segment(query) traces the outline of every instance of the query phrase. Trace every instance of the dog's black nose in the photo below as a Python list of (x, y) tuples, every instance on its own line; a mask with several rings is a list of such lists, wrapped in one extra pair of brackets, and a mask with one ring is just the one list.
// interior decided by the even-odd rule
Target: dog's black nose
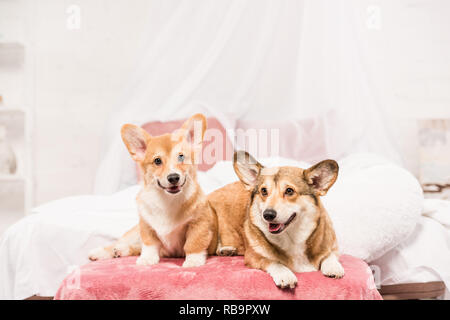
[(274, 220), (277, 214), (277, 212), (275, 210), (271, 209), (266, 209), (263, 213), (263, 218), (268, 221), (270, 221)]
[(175, 173), (174, 173), (167, 175), (167, 179), (172, 185), (176, 185), (179, 181), (180, 179), (180, 175)]

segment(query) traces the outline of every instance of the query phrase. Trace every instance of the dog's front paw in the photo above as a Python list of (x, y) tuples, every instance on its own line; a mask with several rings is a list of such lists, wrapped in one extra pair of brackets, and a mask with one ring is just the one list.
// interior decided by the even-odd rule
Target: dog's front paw
[(136, 262), (137, 265), (145, 266), (149, 265), (153, 265), (159, 263), (160, 259), (159, 252), (159, 246), (153, 245), (143, 245), (142, 248), (141, 253), (139, 257)]
[(141, 266), (145, 266), (152, 265), (159, 263), (160, 257), (157, 255), (144, 255), (140, 254), (142, 255), (136, 260), (136, 264)]
[(272, 263), (267, 269), (267, 271), (271, 276), (273, 280), (277, 286), (283, 289), (288, 288), (295, 288), (297, 284), (297, 277), (290, 269), (285, 266), (278, 263)]
[(344, 269), (338, 260), (338, 258), (333, 254), (330, 255), (330, 256), (325, 259), (324, 260), (321, 265), (321, 271), (325, 276), (338, 279), (343, 277), (345, 273)]
[(206, 253), (198, 253), (194, 254), (188, 254), (187, 253), (186, 258), (182, 266), (183, 267), (187, 268), (192, 267), (196, 267), (204, 265), (206, 262)]
[(113, 258), (113, 253), (109, 250), (103, 247), (99, 247), (94, 249), (89, 252), (88, 256), (91, 261), (101, 260)]

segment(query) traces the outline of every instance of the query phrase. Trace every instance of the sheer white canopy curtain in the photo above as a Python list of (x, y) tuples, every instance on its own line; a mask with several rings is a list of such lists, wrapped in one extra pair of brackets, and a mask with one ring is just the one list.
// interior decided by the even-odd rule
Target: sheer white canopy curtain
[[(389, 136), (382, 110), (375, 97), (364, 50), (365, 7), (357, 0), (188, 0), (172, 1), (152, 0), (151, 10), (160, 10), (161, 17), (157, 22), (149, 21), (148, 37), (135, 73), (109, 122), (106, 134), (108, 143), (96, 177), (95, 193), (112, 193), (130, 182), (129, 174), (132, 163), (122, 145), (119, 134), (120, 126), (127, 122), (138, 124), (154, 120), (171, 120), (184, 118), (195, 112), (203, 112), (222, 121), (225, 127), (233, 127), (232, 119), (273, 122), (287, 121), (299, 126), (305, 119), (312, 123), (309, 128), (321, 128), (326, 146), (318, 157), (337, 158), (355, 151), (372, 151), (398, 161), (398, 155)], [(314, 138), (304, 142), (314, 144)], [(306, 133), (299, 128), (299, 134)]]

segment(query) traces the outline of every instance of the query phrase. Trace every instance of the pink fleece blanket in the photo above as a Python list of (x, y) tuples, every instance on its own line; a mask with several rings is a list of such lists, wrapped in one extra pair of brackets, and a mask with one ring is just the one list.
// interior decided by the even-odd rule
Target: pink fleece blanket
[(163, 259), (159, 264), (145, 267), (135, 265), (136, 257), (129, 257), (92, 262), (72, 272), (62, 283), (54, 299), (211, 299), (371, 299), (382, 299), (375, 286), (372, 274), (367, 264), (361, 260), (353, 257), (343, 255), (340, 260), (345, 269), (346, 273), (342, 279), (328, 279), (319, 272), (297, 273), (298, 284), (295, 290), (283, 290), (276, 287), (268, 274), (262, 271), (248, 268), (244, 265), (243, 257), (209, 257), (205, 266), (193, 268), (181, 268), (183, 259)]

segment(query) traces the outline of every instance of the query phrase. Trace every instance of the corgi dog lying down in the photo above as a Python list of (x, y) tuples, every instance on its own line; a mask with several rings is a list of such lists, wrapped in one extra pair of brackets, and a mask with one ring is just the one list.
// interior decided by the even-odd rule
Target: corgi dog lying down
[(207, 255), (215, 252), (217, 241), (217, 219), (199, 185), (196, 178), (196, 171), (195, 158), (200, 150), (206, 127), (206, 118), (200, 114), (196, 114), (186, 121), (181, 128), (173, 133), (153, 137), (140, 127), (128, 124), (124, 125), (121, 130), (122, 138), (131, 156), (137, 163), (142, 174), (142, 188), (136, 198), (139, 215), (139, 224), (129, 231), (116, 242), (109, 246), (94, 249), (89, 254), (90, 260), (106, 259), (134, 255), (141, 255), (137, 260), (137, 265), (151, 265), (159, 262), (160, 257), (186, 257), (183, 266), (188, 267), (204, 265)]
[(282, 288), (294, 288), (297, 283), (297, 276), (292, 272), (306, 272), (319, 270), (327, 277), (340, 278), (344, 276), (344, 270), (338, 259), (338, 251), (335, 233), (330, 219), (320, 199), (336, 181), (338, 173), (338, 164), (332, 160), (325, 160), (305, 170), (294, 167), (265, 168), (246, 152), (235, 152), (233, 165), (240, 181), (228, 185), (211, 193), (208, 198), (218, 217), (219, 245), (216, 254), (223, 255), (244, 254), (247, 266), (265, 271), (272, 277), (276, 285)]

